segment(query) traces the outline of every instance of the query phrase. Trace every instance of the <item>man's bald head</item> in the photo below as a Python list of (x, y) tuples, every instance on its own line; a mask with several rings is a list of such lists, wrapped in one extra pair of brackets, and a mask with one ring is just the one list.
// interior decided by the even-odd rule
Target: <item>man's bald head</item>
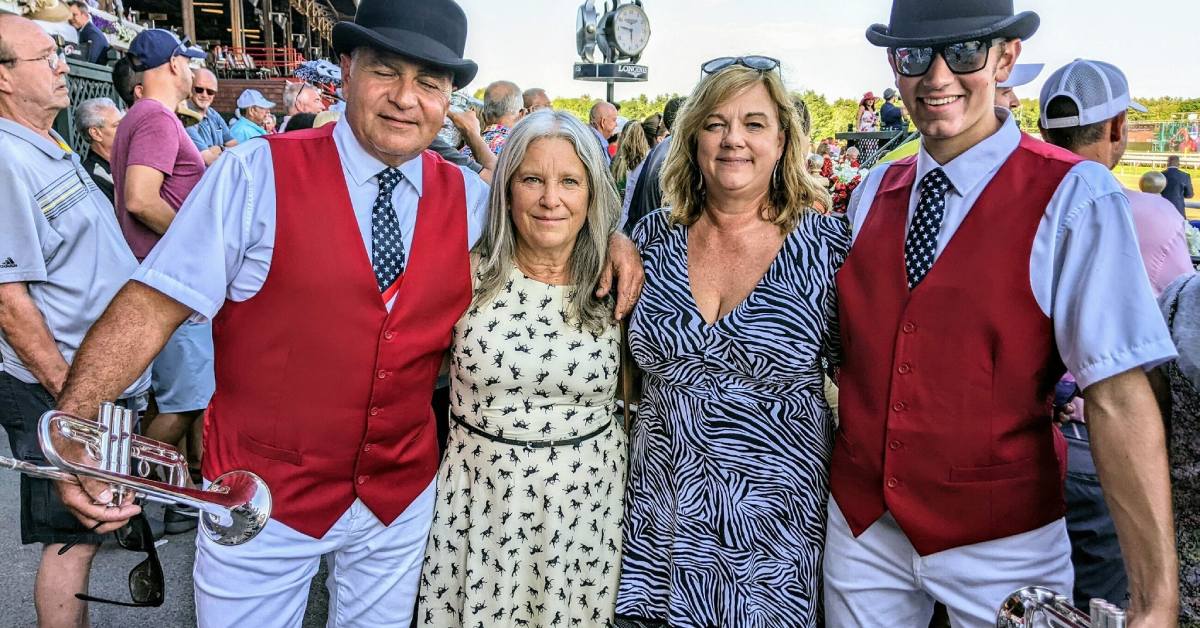
[(44, 31), (34, 22), (26, 18), (13, 14), (0, 12), (0, 59), (10, 59), (17, 56), (16, 48), (18, 40), (29, 39), (31, 35), (40, 34), (48, 38)]
[(523, 102), (525, 110), (530, 113), (543, 109), (552, 108), (552, 103), (544, 89), (535, 87), (527, 90), (523, 93)]
[(589, 114), (589, 121), (590, 125), (597, 129), (605, 138), (611, 137), (616, 130), (617, 122), (617, 109), (611, 103), (602, 100), (596, 102), (592, 107)]
[(46, 134), (58, 112), (69, 105), (69, 95), (66, 83), (67, 65), (61, 57), (55, 42), (45, 31), (31, 20), (10, 14), (0, 14), (0, 58), (6, 61), (0, 64), (0, 116), (20, 123), (38, 132)]
[(521, 90), (516, 84), (509, 81), (496, 81), (487, 86), (484, 93), (483, 120), (487, 125), (500, 124), (511, 127), (520, 115), (523, 104)]

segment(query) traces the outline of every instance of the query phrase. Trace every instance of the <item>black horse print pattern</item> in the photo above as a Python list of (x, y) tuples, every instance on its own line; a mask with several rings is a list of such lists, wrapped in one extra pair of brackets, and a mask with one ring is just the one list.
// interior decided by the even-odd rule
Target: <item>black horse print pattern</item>
[(612, 626), (619, 571), (627, 440), (621, 422), (614, 416), (620, 336), (617, 325), (598, 335), (566, 323), (565, 306), (569, 288), (551, 286), (532, 280), (514, 269), (506, 285), (491, 303), (469, 309), (454, 329), (451, 362), (451, 412), (477, 429), (522, 442), (564, 439), (586, 435), (612, 423), (603, 433), (576, 445), (535, 448), (509, 445), (478, 435), (452, 422), (447, 452), (439, 472), (438, 498), (422, 575), (418, 617), (426, 626), (467, 628), (502, 626), (557, 627)]

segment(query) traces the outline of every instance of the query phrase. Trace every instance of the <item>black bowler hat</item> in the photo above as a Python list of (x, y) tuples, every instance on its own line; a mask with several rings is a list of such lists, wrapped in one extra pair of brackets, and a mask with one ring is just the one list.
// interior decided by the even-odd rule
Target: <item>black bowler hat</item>
[(474, 62), (463, 58), (467, 28), (466, 15), (454, 0), (360, 0), (353, 22), (343, 21), (336, 24), (332, 32), (334, 50), (339, 54), (348, 54), (357, 47), (364, 46), (397, 54), (452, 72), (454, 86), (460, 88), (470, 83), (479, 69)]
[(889, 25), (875, 24), (868, 28), (866, 35), (869, 42), (879, 47), (925, 47), (976, 39), (1028, 39), (1036, 32), (1040, 24), (1040, 18), (1036, 13), (1029, 11), (1014, 15), (1013, 0), (893, 0)]

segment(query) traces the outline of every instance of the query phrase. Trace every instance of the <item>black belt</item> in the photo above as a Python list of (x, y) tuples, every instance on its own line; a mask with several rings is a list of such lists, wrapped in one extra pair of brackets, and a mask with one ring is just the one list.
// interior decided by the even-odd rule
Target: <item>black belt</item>
[(582, 435), (564, 439), (525, 441), (507, 438), (490, 433), (466, 422), (464, 418), (452, 413), (449, 415), (454, 422), (473, 434), (492, 441), (513, 446), (533, 448), (540, 448), (576, 445), (602, 434), (610, 428), (612, 422), (611, 418), (601, 427), (591, 432)]

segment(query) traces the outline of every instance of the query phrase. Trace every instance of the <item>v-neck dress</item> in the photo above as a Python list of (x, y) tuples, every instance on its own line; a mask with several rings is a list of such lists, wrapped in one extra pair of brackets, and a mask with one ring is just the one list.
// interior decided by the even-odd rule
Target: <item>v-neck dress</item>
[(816, 625), (829, 484), (827, 474), (835, 426), (823, 393), (823, 364), (837, 340), (834, 276), (849, 250), (849, 228), (843, 220), (809, 213), (789, 235), (763, 278), (742, 304), (710, 326), (701, 316), (690, 288), (687, 264), (687, 227), (670, 225), (663, 209), (639, 221), (632, 235), (643, 257), (647, 281), (632, 318), (629, 335), (631, 352), (644, 373), (643, 394), (634, 426), (624, 528), (624, 552), (617, 606), (618, 616), (680, 626), (764, 627)]

